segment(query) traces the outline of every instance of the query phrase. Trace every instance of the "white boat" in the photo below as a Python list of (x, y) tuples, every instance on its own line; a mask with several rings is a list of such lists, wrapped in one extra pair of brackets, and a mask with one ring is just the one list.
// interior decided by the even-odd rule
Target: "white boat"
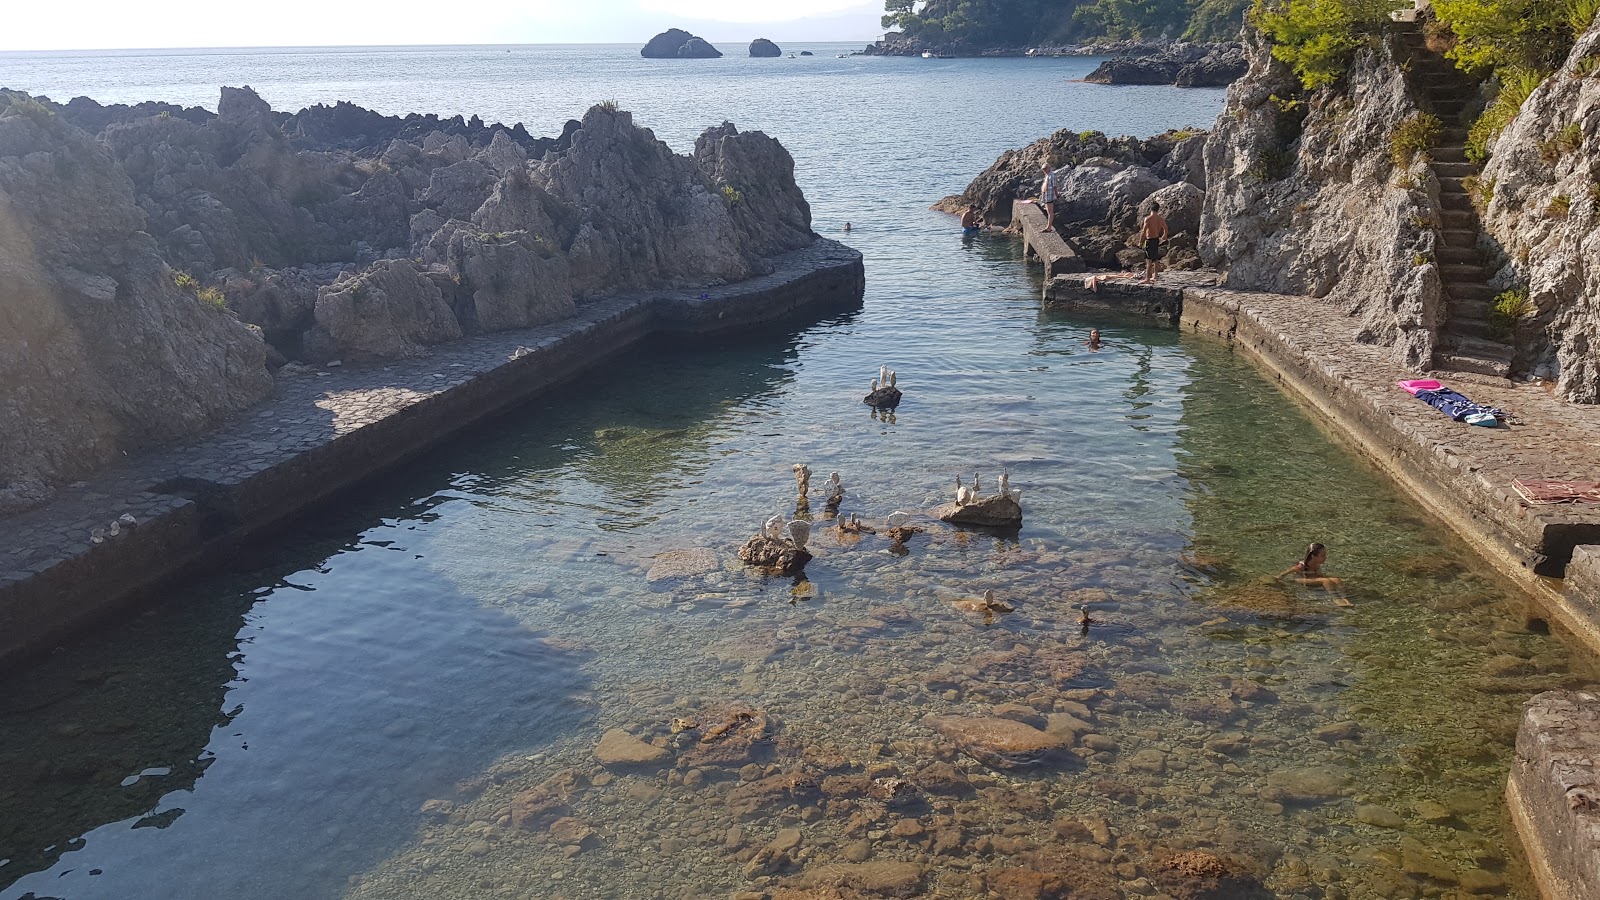
[(935, 58), (934, 52), (926, 50), (920, 55), (925, 59), (931, 59)]

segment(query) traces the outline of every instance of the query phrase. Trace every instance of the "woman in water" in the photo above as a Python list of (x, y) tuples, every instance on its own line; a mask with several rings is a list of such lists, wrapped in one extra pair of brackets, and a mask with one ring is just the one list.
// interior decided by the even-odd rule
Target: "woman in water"
[(1293, 576), (1292, 580), (1303, 585), (1331, 590), (1337, 589), (1340, 585), (1340, 579), (1321, 575), (1321, 569), (1327, 559), (1327, 548), (1321, 543), (1313, 542), (1308, 547), (1304, 558), (1280, 574), (1280, 578)]

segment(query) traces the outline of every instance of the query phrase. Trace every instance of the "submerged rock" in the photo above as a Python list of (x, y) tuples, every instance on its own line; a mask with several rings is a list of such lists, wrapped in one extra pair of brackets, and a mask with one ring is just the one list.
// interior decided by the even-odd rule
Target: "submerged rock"
[(922, 719), (922, 724), (942, 735), (964, 753), (993, 768), (1008, 769), (1034, 765), (1068, 745), (1062, 737), (1007, 718), (979, 716), (930, 716)]
[(601, 764), (610, 767), (621, 767), (644, 766), (660, 763), (672, 755), (670, 751), (647, 743), (621, 729), (613, 729), (605, 733), (594, 749), (594, 755)]

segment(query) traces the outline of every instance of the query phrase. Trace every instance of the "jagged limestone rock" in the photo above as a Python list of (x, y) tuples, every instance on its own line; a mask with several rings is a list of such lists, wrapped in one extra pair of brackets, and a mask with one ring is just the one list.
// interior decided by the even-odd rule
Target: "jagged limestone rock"
[(1526, 289), (1532, 308), (1516, 328), (1517, 369), (1556, 380), (1559, 394), (1570, 401), (1600, 404), (1600, 236), (1594, 224), (1600, 213), (1600, 194), (1593, 188), (1595, 171), (1600, 168), (1592, 111), (1600, 104), (1600, 83), (1579, 71), (1582, 64), (1600, 51), (1600, 27), (1592, 26), (1576, 44), (1566, 64), (1534, 92), (1492, 146), (1493, 153), (1480, 178), (1492, 194), (1483, 218), (1491, 255), (1499, 269), (1490, 285), (1501, 290)]
[[(75, 479), (126, 451), (156, 442), (176, 440), (213, 426), (272, 391), (265, 344), (242, 323), (180, 286), (146, 229), (147, 218), (136, 204), (136, 190), (107, 147), (60, 117), (42, 114), (0, 116), (0, 386), (0, 514), (48, 502), (54, 484)], [(21, 95), (0, 95), (0, 107)]]
[(1207, 195), (1201, 223), (1200, 255), (1207, 265), (1226, 272), (1228, 287), (1315, 296), (1342, 307), (1359, 320), (1361, 340), (1392, 347), (1397, 363), (1415, 367), (1431, 365), (1437, 332), (1446, 312), (1435, 243), (1437, 183), (1421, 161), (1402, 171), (1391, 162), (1390, 136), (1397, 125), (1419, 112), (1407, 90), (1400, 67), (1385, 45), (1368, 46), (1358, 52), (1346, 80), (1360, 89), (1346, 93), (1326, 88), (1309, 95), (1302, 135), (1285, 146), (1287, 112), (1276, 98), (1294, 96), (1299, 84), (1290, 69), (1272, 57), (1263, 37), (1251, 31), (1246, 42), (1250, 72), (1233, 84), (1206, 146)]

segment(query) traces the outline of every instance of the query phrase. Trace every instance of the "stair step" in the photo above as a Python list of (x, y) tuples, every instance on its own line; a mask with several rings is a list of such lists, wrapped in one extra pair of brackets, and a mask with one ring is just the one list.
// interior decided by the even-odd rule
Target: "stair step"
[(1441, 266), (1441, 274), (1448, 283), (1470, 283), (1486, 281), (1491, 273), (1484, 266), (1476, 264), (1449, 264)]
[(1475, 250), (1480, 232), (1476, 229), (1447, 229), (1440, 231), (1444, 246), (1451, 248), (1470, 248)]
[(1475, 173), (1476, 167), (1471, 165), (1467, 160), (1464, 147), (1441, 146), (1429, 150), (1429, 157), (1437, 164), (1451, 164), (1467, 166), (1466, 170), (1461, 172), (1462, 175)]
[(1497, 338), (1485, 318), (1459, 318), (1455, 317), (1452, 309), (1452, 315), (1446, 330), (1459, 339), (1471, 339), (1477, 341), (1492, 342)]
[(1479, 224), (1476, 214), (1469, 206), (1465, 209), (1456, 209), (1446, 208), (1441, 213), (1441, 220), (1447, 229), (1477, 229)]
[(1448, 192), (1441, 191), (1440, 197), (1442, 208), (1449, 211), (1473, 210), (1471, 196), (1462, 191)]
[(1451, 176), (1439, 176), (1439, 181), (1441, 192), (1454, 193), (1468, 193), (1467, 188), (1464, 183), (1466, 176), (1459, 177)]
[(1441, 138), (1445, 146), (1458, 145), (1462, 145), (1467, 139), (1469, 135), (1469, 129), (1462, 127), (1446, 127), (1441, 132)]
[(1434, 366), (1441, 370), (1470, 373), (1502, 378), (1509, 377), (1510, 369), (1509, 360), (1503, 361), (1461, 354), (1453, 351), (1446, 351), (1435, 355)]
[(1469, 300), (1479, 300), (1491, 303), (1497, 292), (1486, 284), (1478, 283), (1447, 283), (1445, 285), (1445, 292), (1452, 301)]
[(1448, 302), (1450, 321), (1452, 325), (1459, 323), (1476, 321), (1483, 322), (1487, 327), (1487, 318), (1492, 306), (1489, 300), (1483, 299), (1467, 299), (1455, 297), (1451, 297)]
[(1492, 359), (1510, 360), (1514, 352), (1511, 346), (1501, 341), (1478, 338), (1456, 334), (1452, 330), (1454, 322), (1445, 327), (1448, 346), (1453, 352)]
[(1436, 255), (1442, 265), (1457, 264), (1480, 265), (1482, 254), (1475, 246), (1452, 246), (1446, 244), (1439, 248)]

